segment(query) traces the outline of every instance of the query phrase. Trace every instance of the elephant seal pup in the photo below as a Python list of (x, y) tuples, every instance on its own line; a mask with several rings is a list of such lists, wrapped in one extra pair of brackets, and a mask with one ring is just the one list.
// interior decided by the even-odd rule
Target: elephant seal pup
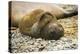
[(40, 37), (47, 40), (47, 39), (51, 40), (52, 39), (56, 40), (63, 36), (64, 36), (64, 30), (61, 24), (57, 23), (57, 21), (56, 17), (52, 15), (52, 14), (48, 12), (44, 12), (40, 17), (40, 20), (37, 22), (32, 26), (32, 31), (31, 29), (32, 32), (31, 33), (32, 35), (31, 36), (36, 38), (40, 38)]

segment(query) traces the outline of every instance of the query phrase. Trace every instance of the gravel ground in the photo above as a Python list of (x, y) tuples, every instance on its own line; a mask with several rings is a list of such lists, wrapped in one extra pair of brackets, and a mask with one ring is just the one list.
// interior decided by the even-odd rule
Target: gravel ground
[(11, 35), (11, 52), (16, 53), (28, 52), (32, 52), (45, 51), (61, 50), (75, 49), (77, 49), (78, 46), (77, 41), (77, 16), (73, 16), (73, 17), (65, 19), (61, 19), (57, 21), (60, 23), (61, 23), (65, 30), (65, 32), (63, 33), (65, 33), (63, 37), (56, 41), (57, 40), (45, 40), (41, 38), (35, 39), (36, 38), (32, 38), (28, 36), (24, 35), (19, 32), (19, 29), (16, 30), (12, 32), (11, 33), (10, 37)]
[(77, 49), (78, 45), (77, 40), (78, 42), (77, 32), (78, 34), (78, 27), (77, 29), (78, 25), (78, 20), (77, 22), (78, 18), (77, 16), (72, 16), (72, 17), (61, 19), (58, 20), (59, 23), (63, 26), (64, 30), (64, 36), (62, 37), (58, 40), (45, 40), (41, 38), (35, 39), (36, 38), (32, 38), (29, 36), (24, 35), (19, 32), (19, 29), (16, 30), (11, 32), (11, 34), (9, 34), (10, 39), (10, 43), (8, 44), (10, 44), (9, 48), (10, 46), (10, 50), (12, 53), (16, 53), (31, 52), (46, 51), (62, 50)]

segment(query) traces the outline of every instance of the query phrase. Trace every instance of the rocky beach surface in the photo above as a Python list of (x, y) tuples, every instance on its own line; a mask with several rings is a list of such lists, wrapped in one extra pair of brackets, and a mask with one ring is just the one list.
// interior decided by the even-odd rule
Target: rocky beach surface
[(8, 35), (11, 37), (10, 41), (9, 45), (10, 43), (10, 51), (13, 53), (18, 53), (29, 52), (33, 52), (48, 51), (62, 50), (66, 50), (77, 49), (78, 45), (77, 40), (78, 42), (78, 37), (77, 32), (78, 34), (78, 27), (77, 29), (78, 25), (77, 26), (78, 22), (77, 21), (78, 17), (76, 16), (72, 16), (72, 17), (61, 19), (58, 20), (59, 23), (63, 26), (64, 30), (64, 36), (62, 37), (58, 40), (45, 40), (41, 38), (37, 38), (37, 39), (29, 37), (31, 36), (24, 35), (19, 32), (19, 27), (17, 30), (10, 32), (12, 33)]

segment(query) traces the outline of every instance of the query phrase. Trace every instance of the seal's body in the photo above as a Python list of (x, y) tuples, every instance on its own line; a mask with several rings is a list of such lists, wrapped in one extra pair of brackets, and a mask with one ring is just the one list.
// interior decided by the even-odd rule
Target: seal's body
[[(53, 39), (57, 40), (58, 39), (62, 36), (64, 35), (64, 30), (62, 26), (62, 24), (61, 26), (58, 22), (57, 24), (57, 19), (60, 19), (65, 17), (74, 16), (72, 15), (77, 15), (77, 11), (78, 12), (76, 8), (75, 9), (74, 8), (72, 12), (68, 12), (63, 9), (60, 7), (56, 5), (49, 5), (45, 4), (41, 5), (41, 4), (34, 5), (31, 3), (20, 3), (16, 2), (18, 3), (14, 2), (11, 2), (10, 6), (11, 5), (12, 5), (11, 10), (11, 17), (9, 17), (9, 18), (11, 22), (11, 27), (18, 27), (21, 33), (27, 35), (29, 35), (33, 37), (37, 38), (41, 37), (45, 39)], [(28, 4), (30, 7), (30, 8), (27, 6)]]
[[(22, 19), (23, 18), (27, 18), (27, 16), (31, 17), (32, 16), (28, 16), (33, 13), (34, 14), (32, 15), (40, 14), (41, 13), (37, 13), (38, 12), (39, 11), (41, 11), (36, 9), (40, 9), (46, 12), (49, 12), (53, 15), (58, 19), (59, 19), (71, 16), (76, 15), (78, 11), (77, 12), (77, 7), (78, 6), (74, 5), (72, 10), (71, 11), (71, 12), (66, 11), (58, 5), (54, 4), (50, 4), (44, 3), (46, 4), (41, 3), (37, 4), (39, 3), (31, 3), (21, 2), (17, 1), (19, 2), (15, 1), (17, 2), (14, 1), (10, 2), (9, 1), (9, 5), (11, 12), (10, 10), (11, 17), (8, 19), (11, 19), (11, 26), (18, 27), (20, 19), (21, 21)], [(29, 19), (32, 21), (35, 21), (33, 20)], [(34, 11), (32, 10), (36, 10), (35, 11)], [(32, 11), (34, 12), (31, 12)], [(36, 13), (36, 14), (35, 13), (36, 11)], [(24, 16), (25, 16), (26, 17), (24, 17)]]
[(38, 16), (45, 11), (42, 11), (44, 10), (38, 9), (36, 10), (35, 10), (31, 12), (27, 15), (24, 16), (19, 23), (19, 28), (21, 33), (29, 35), (31, 34), (31, 28), (35, 22), (36, 24), (37, 20), (38, 22), (39, 20)]

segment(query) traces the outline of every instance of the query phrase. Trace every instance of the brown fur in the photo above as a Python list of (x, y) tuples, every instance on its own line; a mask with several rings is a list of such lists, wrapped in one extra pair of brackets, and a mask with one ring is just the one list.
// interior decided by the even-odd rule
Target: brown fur
[(34, 10), (28, 14), (23, 17), (19, 23), (19, 28), (21, 33), (26, 34), (28, 34), (28, 36), (31, 32), (31, 28), (35, 22), (39, 21), (39, 20), (38, 16), (42, 13), (44, 12), (44, 11), (40, 9), (35, 9), (37, 10)]

